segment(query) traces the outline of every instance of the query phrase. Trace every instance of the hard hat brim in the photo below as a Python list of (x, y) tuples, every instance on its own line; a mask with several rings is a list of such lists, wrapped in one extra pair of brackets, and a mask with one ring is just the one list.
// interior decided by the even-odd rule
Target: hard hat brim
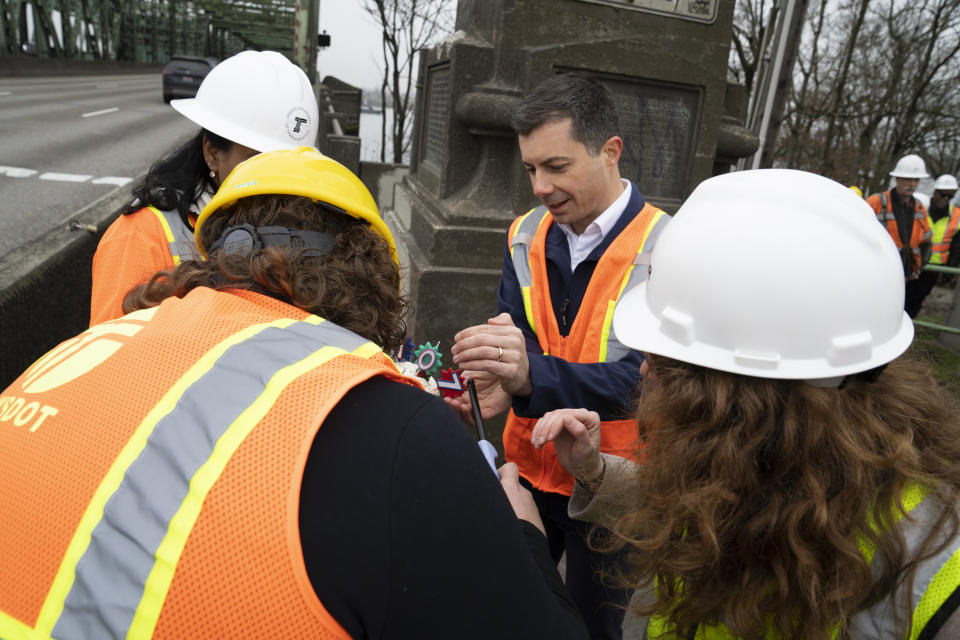
[(838, 366), (823, 358), (797, 359), (782, 358), (768, 359), (753, 357), (740, 350), (714, 346), (695, 340), (685, 343), (672, 336), (666, 322), (651, 309), (647, 294), (647, 283), (644, 282), (625, 294), (617, 304), (613, 320), (613, 328), (618, 339), (630, 348), (709, 368), (747, 376), (776, 379), (816, 380), (834, 376), (843, 376), (868, 370), (889, 362), (901, 355), (911, 345), (914, 335), (913, 323), (907, 314), (903, 312), (899, 329), (894, 337), (874, 347), (869, 358), (859, 362)]
[(898, 172), (894, 171), (889, 172), (889, 176), (897, 178), (914, 179), (921, 179), (928, 178), (931, 176), (927, 173), (910, 173)]
[(242, 127), (232, 123), (224, 118), (223, 114), (213, 112), (195, 98), (171, 100), (170, 105), (182, 115), (203, 128), (234, 143), (262, 152), (293, 148), (301, 145), (282, 145), (276, 139), (250, 131), (248, 127)]

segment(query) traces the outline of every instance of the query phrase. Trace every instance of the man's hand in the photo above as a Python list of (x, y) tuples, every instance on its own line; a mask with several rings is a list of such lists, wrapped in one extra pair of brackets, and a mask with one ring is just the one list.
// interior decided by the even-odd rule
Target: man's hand
[(595, 412), (584, 409), (561, 409), (549, 412), (539, 419), (531, 433), (531, 442), (538, 449), (552, 441), (561, 465), (570, 473), (583, 482), (589, 483), (598, 479), (604, 469), (599, 450), (601, 439), (601, 425), (599, 415)]
[(498, 469), (501, 480), (501, 485), (517, 517), (532, 523), (545, 535), (545, 529), (531, 493), (519, 483), (519, 476), (517, 464), (508, 462)]
[(455, 342), (451, 350), (455, 364), (465, 372), (487, 372), (497, 377), (503, 390), (510, 395), (524, 397), (529, 396), (532, 390), (525, 340), (521, 330), (514, 325), (509, 313), (502, 313), (496, 317), (489, 320), (487, 324), (470, 327), (459, 332), (454, 336)]
[[(464, 372), (465, 378), (474, 380), (482, 416), (484, 420), (490, 419), (511, 408), (512, 396), (503, 389), (498, 378), (491, 373), (479, 371)], [(458, 415), (468, 425), (475, 426), (469, 393), (464, 392), (461, 396), (454, 398), (444, 398), (444, 400)]]

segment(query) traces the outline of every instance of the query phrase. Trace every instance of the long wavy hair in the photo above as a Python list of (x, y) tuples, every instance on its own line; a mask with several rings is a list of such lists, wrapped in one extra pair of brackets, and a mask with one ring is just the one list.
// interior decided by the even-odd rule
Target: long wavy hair
[[(818, 388), (799, 381), (764, 379), (730, 374), (652, 355), (637, 413), (644, 443), (643, 460), (629, 489), (639, 502), (619, 519), (603, 546), (608, 550), (627, 548), (627, 561), (619, 576), (633, 586), (648, 587), (655, 581), (655, 593), (637, 613), (663, 615), (683, 636), (701, 623), (726, 625), (737, 637), (754, 640), (774, 630), (785, 639), (827, 639), (836, 627), (845, 638), (853, 615), (892, 593), (902, 612), (899, 624), (910, 624), (909, 590), (917, 560), (937, 552), (936, 532), (949, 532), (948, 540), (959, 530), (955, 507), (960, 495), (960, 428), (925, 366), (906, 356), (890, 364), (875, 383), (854, 381), (844, 388)], [(930, 487), (929, 497), (947, 506), (916, 556), (907, 558), (903, 534), (893, 525), (902, 510), (901, 494), (909, 482)], [(876, 547), (874, 575), (857, 542), (864, 539)]]
[(222, 250), (214, 251), (207, 261), (184, 261), (173, 270), (158, 272), (149, 282), (132, 289), (123, 302), (124, 313), (155, 306), (170, 296), (182, 297), (197, 287), (250, 290), (281, 300), (331, 321), (376, 343), (389, 353), (402, 345), (406, 331), (407, 299), (400, 294), (400, 273), (386, 241), (364, 222), (346, 214), (331, 211), (305, 197), (269, 195), (244, 198), (218, 212), (201, 226), (205, 246), (210, 247), (227, 228), (235, 225), (278, 226), (333, 233), (336, 237), (334, 248), (327, 254), (316, 256), (307, 249), (272, 247), (259, 249), (249, 253), (228, 254)]
[(153, 164), (143, 178), (138, 181), (133, 188), (133, 195), (135, 199), (121, 210), (121, 214), (128, 215), (150, 204), (162, 210), (178, 211), (185, 223), (189, 206), (206, 190), (214, 193), (218, 187), (215, 180), (209, 175), (210, 171), (203, 154), (203, 139), (207, 139), (215, 149), (225, 152), (232, 148), (233, 142), (211, 132), (203, 129), (188, 141)]

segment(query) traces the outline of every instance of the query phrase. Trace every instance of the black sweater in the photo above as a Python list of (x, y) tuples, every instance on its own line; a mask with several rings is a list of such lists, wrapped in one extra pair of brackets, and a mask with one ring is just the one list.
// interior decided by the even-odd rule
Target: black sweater
[(300, 507), (300, 532), (306, 568), (316, 593), (331, 614), (354, 638), (584, 638), (588, 636), (549, 556), (545, 537), (531, 524), (518, 520), (469, 431), (441, 400), (416, 389), (378, 377), (353, 388), (330, 413), (315, 440), (303, 476)]

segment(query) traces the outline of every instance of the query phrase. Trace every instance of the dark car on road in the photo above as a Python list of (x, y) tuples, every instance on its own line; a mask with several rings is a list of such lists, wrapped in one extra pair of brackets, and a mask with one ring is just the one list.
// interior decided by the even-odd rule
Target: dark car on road
[(217, 63), (217, 59), (191, 56), (172, 56), (163, 70), (163, 99), (166, 104), (175, 98), (191, 98), (195, 96), (200, 85), (207, 74)]

